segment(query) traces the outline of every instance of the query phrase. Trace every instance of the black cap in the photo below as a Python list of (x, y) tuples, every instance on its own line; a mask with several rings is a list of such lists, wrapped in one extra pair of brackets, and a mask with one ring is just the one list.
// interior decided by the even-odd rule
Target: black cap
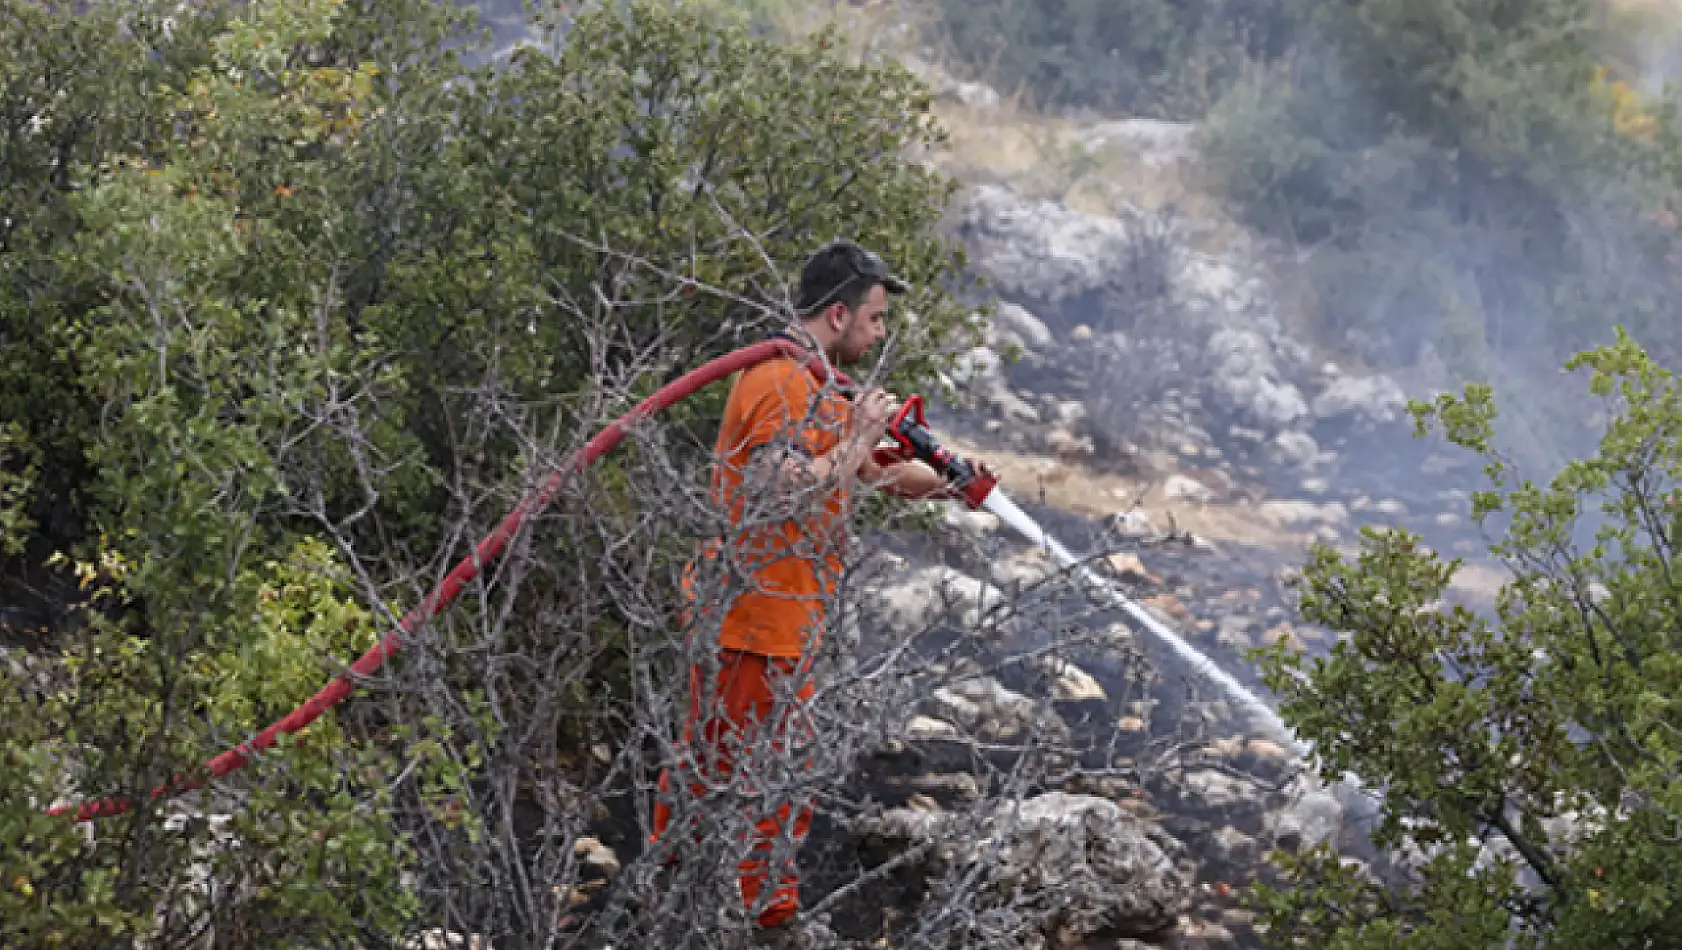
[(880, 283), (889, 294), (904, 294), (909, 288), (908, 284), (893, 273), (881, 257), (850, 241), (835, 241), (819, 249), (808, 258), (801, 272), (797, 308), (802, 316), (810, 315), (836, 300), (857, 281), (864, 281), (864, 289)]

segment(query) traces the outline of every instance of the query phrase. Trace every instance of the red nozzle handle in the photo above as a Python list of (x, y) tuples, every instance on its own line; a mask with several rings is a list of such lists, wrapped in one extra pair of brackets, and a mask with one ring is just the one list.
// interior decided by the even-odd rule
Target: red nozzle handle
[(970, 510), (979, 510), (984, 504), (987, 498), (997, 485), (998, 480), (996, 476), (984, 474), (978, 470), (972, 479), (960, 489), (959, 495)]
[(908, 460), (917, 456), (917, 447), (910, 436), (912, 427), (927, 429), (923, 398), (919, 395), (913, 395), (906, 400), (887, 427), (887, 434), (897, 443), (896, 451), (902, 453), (902, 460)]
[(873, 450), (873, 460), (880, 465), (889, 465), (913, 460), (918, 457), (917, 448), (908, 434), (910, 426), (920, 426), (927, 429), (922, 396), (913, 395), (907, 399), (889, 422), (884, 434), (891, 441), (892, 445), (880, 445)]

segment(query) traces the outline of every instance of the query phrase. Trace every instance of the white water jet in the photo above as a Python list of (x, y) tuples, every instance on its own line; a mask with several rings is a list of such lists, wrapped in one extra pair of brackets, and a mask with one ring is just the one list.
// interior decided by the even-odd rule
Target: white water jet
[(1110, 582), (1092, 570), (1047, 532), (1001, 490), (995, 488), (983, 501), (986, 508), (1030, 541), (1039, 546), (1064, 567), (1074, 568), (1079, 576), (1124, 611), (1199, 673), (1220, 687), (1230, 699), (1244, 707), (1256, 722), (1297, 756), (1305, 756), (1308, 750), (1270, 705)]

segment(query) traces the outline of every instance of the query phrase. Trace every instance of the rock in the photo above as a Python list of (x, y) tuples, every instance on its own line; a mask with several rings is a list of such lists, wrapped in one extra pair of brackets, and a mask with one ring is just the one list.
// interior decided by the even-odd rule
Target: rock
[(1043, 708), (1032, 699), (1010, 690), (990, 677), (973, 677), (936, 690), (934, 696), (938, 714), (986, 739), (1019, 739), (1036, 732), (1049, 734), (1057, 738), (1066, 738), (1068, 730), (1066, 724), (1054, 712)]
[(1230, 867), (1242, 866), (1250, 863), (1256, 858), (1258, 851), (1255, 840), (1229, 825), (1222, 828), (1211, 837), (1210, 843), (1215, 858)]
[(946, 523), (955, 529), (970, 537), (980, 537), (997, 532), (1001, 526), (1000, 518), (988, 511), (972, 511), (956, 505), (946, 505), (943, 513)]
[(1116, 724), (1116, 729), (1121, 732), (1128, 733), (1144, 733), (1148, 727), (1146, 721), (1138, 716), (1130, 715), (1121, 717)]
[(1107, 556), (1106, 561), (1112, 570), (1121, 578), (1134, 581), (1148, 583), (1160, 583), (1160, 579), (1151, 574), (1147, 569), (1138, 555), (1126, 553), (1117, 553)]
[(1040, 416), (1037, 410), (1026, 400), (1012, 392), (1007, 386), (1001, 383), (987, 387), (981, 394), (986, 405), (1004, 419), (1031, 424), (1040, 423)]
[(1133, 540), (1140, 540), (1160, 537), (1162, 532), (1156, 527), (1147, 514), (1139, 510), (1135, 509), (1113, 515), (1110, 528), (1122, 537)]
[(1207, 357), (1211, 372), (1209, 390), (1223, 408), (1237, 416), (1240, 422), (1259, 426), (1265, 430), (1275, 432), (1286, 430), (1309, 415), (1309, 408), (1300, 391), (1282, 377), (1271, 347), (1262, 335), (1252, 330), (1228, 328), (1214, 332), (1207, 345)]
[(574, 843), (574, 853), (582, 865), (604, 878), (611, 878), (620, 872), (621, 865), (614, 851), (595, 837), (581, 837)]
[(1042, 349), (1053, 345), (1054, 338), (1044, 322), (1022, 306), (1007, 302), (1000, 302), (996, 309), (995, 319), (997, 327), (1014, 333), (1029, 348)]
[(1035, 548), (1026, 553), (994, 560), (990, 565), (992, 581), (1004, 589), (1025, 588), (1043, 582), (1053, 571), (1053, 566), (1039, 549)]
[(1001, 99), (999, 93), (989, 85), (978, 82), (959, 82), (950, 90), (950, 97), (968, 107), (983, 110), (994, 110), (1000, 105)]
[(1304, 500), (1278, 499), (1263, 502), (1257, 507), (1257, 512), (1279, 526), (1314, 525), (1345, 525), (1349, 519), (1349, 511), (1339, 502), (1317, 503)]
[(1176, 864), (1184, 850), (1159, 830), (1110, 801), (1095, 796), (1050, 792), (1019, 803), (1006, 803), (975, 828), (966, 827), (956, 815), (901, 807), (854, 823), (866, 862), (876, 866), (921, 845), (931, 850), (919, 869), (926, 875), (965, 874), (984, 914), (988, 906), (1019, 906), (1024, 899), (1047, 913), (1045, 937), (1085, 938), (1100, 932), (1113, 939), (1160, 933), (1173, 925), (1191, 905), (1192, 883)]
[(927, 716), (919, 715), (913, 717), (907, 727), (907, 736), (913, 740), (930, 741), (955, 741), (962, 738), (960, 730), (949, 722)]
[(1048, 665), (1056, 677), (1053, 689), (1053, 698), (1058, 701), (1069, 702), (1080, 702), (1091, 701), (1106, 702), (1108, 698), (1100, 683), (1092, 675), (1072, 663), (1059, 659), (1048, 660)]
[(1377, 375), (1366, 377), (1338, 376), (1312, 401), (1311, 411), (1317, 420), (1324, 421), (1345, 419), (1362, 424), (1390, 423), (1397, 420), (1406, 409), (1406, 396), (1398, 384), (1387, 376)]
[(1244, 930), (1253, 927), (1257, 914), (1253, 911), (1239, 907), (1223, 908), (1220, 914), (1220, 921), (1222, 925), (1232, 930)]
[(1163, 490), (1165, 498), (1171, 501), (1178, 501), (1199, 504), (1206, 504), (1214, 499), (1214, 491), (1201, 482), (1181, 474), (1169, 475), (1164, 483)]
[(1134, 154), (1148, 167), (1155, 168), (1195, 159), (1197, 153), (1194, 140), (1196, 126), (1190, 123), (1137, 118), (1099, 123), (1080, 131), (1079, 140), (1086, 148), (1095, 150), (1113, 145), (1122, 147)]
[(1256, 763), (1258, 770), (1268, 774), (1279, 774), (1291, 762), (1291, 754), (1277, 742), (1264, 738), (1256, 737), (1248, 740), (1245, 745), (1246, 755)]
[(1141, 604), (1151, 608), (1159, 615), (1173, 623), (1182, 624), (1190, 622), (1192, 618), (1186, 607), (1175, 597), (1171, 594), (1160, 594), (1141, 600)]
[(1278, 624), (1264, 632), (1261, 637), (1262, 644), (1270, 648), (1284, 641), (1290, 651), (1299, 653), (1306, 650), (1306, 645), (1302, 639), (1297, 636), (1291, 624), (1287, 621)]
[(985, 184), (972, 189), (961, 207), (959, 228), (970, 247), (973, 264), (1006, 294), (1055, 303), (1105, 286), (1116, 261), (1125, 259), (1130, 238), (1126, 226), (1117, 219), (1086, 214), (1069, 208), (1057, 201), (1026, 199), (1004, 186)]
[(1255, 624), (1250, 618), (1239, 615), (1228, 615), (1221, 618), (1217, 626), (1216, 641), (1219, 645), (1240, 652), (1252, 649), (1255, 645), (1250, 635), (1250, 631)]
[(1071, 459), (1092, 456), (1096, 452), (1095, 444), (1090, 437), (1076, 436), (1064, 428), (1059, 427), (1051, 430), (1046, 437), (1046, 448), (1061, 457)]
[(1176, 950), (1229, 950), (1237, 946), (1233, 933), (1224, 926), (1213, 921), (1197, 920), (1189, 920), (1182, 925), (1175, 943)]
[(973, 803), (981, 798), (981, 788), (975, 775), (967, 772), (948, 774), (936, 774), (922, 775), (912, 779), (910, 785), (922, 792), (948, 796), (957, 801), (965, 803)]
[(959, 379), (969, 383), (996, 378), (1002, 365), (1002, 358), (993, 350), (986, 346), (976, 346), (957, 356), (955, 360), (955, 366)]
[(1260, 810), (1260, 801), (1253, 784), (1214, 768), (1193, 768), (1186, 771), (1178, 784), (1181, 797), (1194, 809), (1205, 812), (1230, 812), (1236, 810)]
[(1285, 463), (1302, 467), (1315, 463), (1319, 457), (1319, 447), (1313, 437), (1306, 433), (1298, 431), (1285, 431), (1278, 434), (1272, 441), (1272, 447), (1276, 456)]
[(1333, 794), (1306, 780), (1300, 780), (1295, 783), (1292, 795), (1286, 804), (1273, 815), (1272, 832), (1275, 846), (1287, 851), (1295, 851), (1302, 847), (1312, 847), (1332, 838), (1341, 830), (1343, 819), (1343, 807)]
[(944, 619), (950, 619), (967, 628), (978, 626), (986, 614), (1003, 603), (1003, 592), (993, 585), (944, 566), (935, 566), (913, 572), (903, 583), (875, 589), (871, 601), (873, 607), (887, 623), (902, 631), (917, 631)]
[(1105, 932), (1125, 937), (1156, 933), (1170, 925), (1190, 904), (1190, 883), (1177, 870), (1173, 856), (1165, 851), (1166, 836), (1150, 834), (1149, 828), (1112, 802), (1098, 797), (1052, 792), (1030, 799), (1018, 808), (1002, 807), (995, 820), (999, 829), (991, 843), (1003, 865), (996, 880), (1004, 894), (1036, 894), (1055, 902), (1058, 930), (1084, 935)]
[(858, 837), (858, 850), (868, 865), (878, 866), (915, 847), (931, 843), (938, 844), (924, 862), (925, 869), (937, 868), (955, 857), (951, 847), (939, 847), (942, 829), (951, 823), (946, 813), (914, 808), (902, 807), (885, 810), (882, 814), (857, 820), (853, 829)]
[(1088, 419), (1088, 412), (1086, 406), (1078, 401), (1070, 400), (1059, 403), (1056, 407), (1053, 416), (1060, 424), (1071, 430), (1076, 430)]

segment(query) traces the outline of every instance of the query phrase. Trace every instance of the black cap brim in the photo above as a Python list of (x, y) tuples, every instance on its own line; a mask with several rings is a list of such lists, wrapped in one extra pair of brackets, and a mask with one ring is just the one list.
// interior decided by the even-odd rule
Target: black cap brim
[(907, 293), (910, 288), (906, 282), (897, 276), (889, 274), (881, 280), (881, 284), (888, 293), (899, 295)]

